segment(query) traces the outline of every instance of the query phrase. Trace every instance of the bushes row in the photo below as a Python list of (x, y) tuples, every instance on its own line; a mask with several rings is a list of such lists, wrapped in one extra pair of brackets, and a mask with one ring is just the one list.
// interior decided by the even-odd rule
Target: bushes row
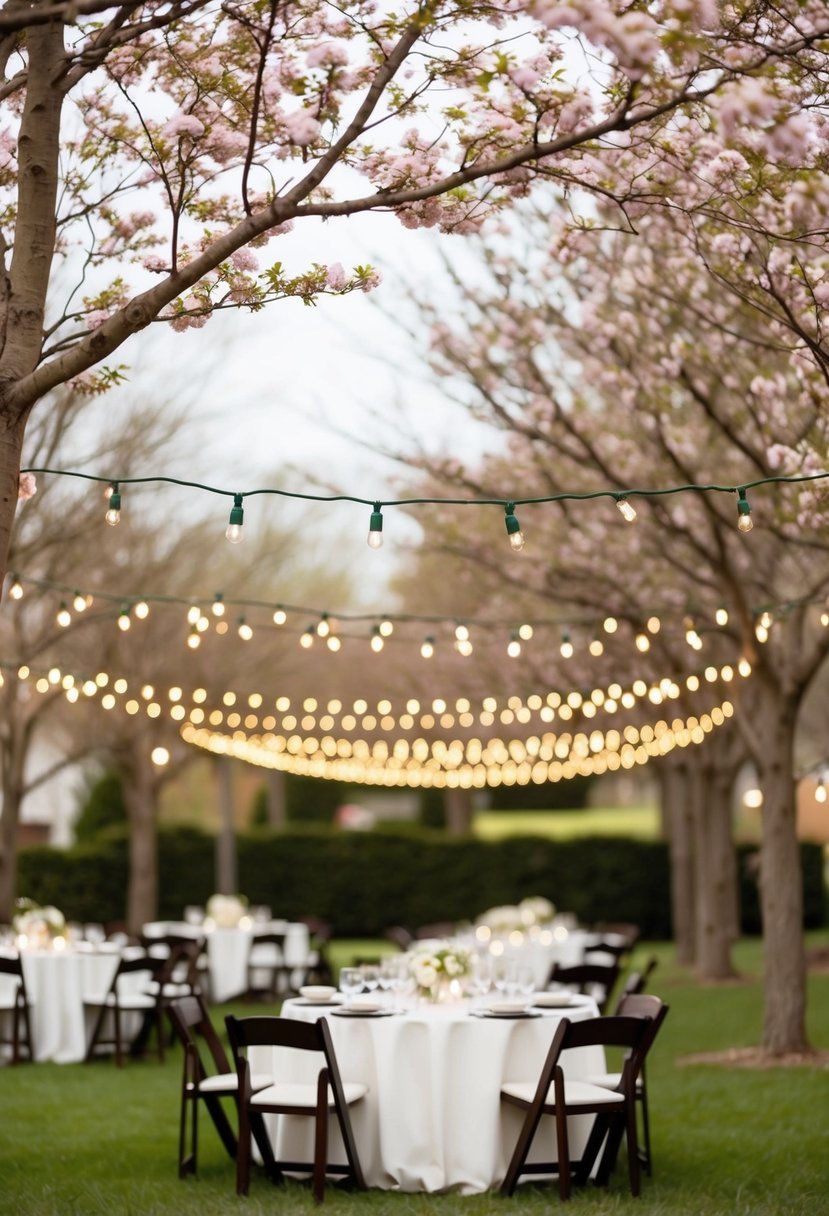
[[(634, 921), (652, 940), (671, 937), (668, 851), (664, 843), (609, 837), (555, 842), (545, 838), (517, 837), (497, 842), (450, 838), (429, 830), (350, 833), (320, 827), (281, 833), (251, 832), (238, 839), (239, 888), (254, 903), (269, 904), (277, 915), (292, 919), (311, 914), (330, 920), (337, 936), (375, 936), (392, 924), (419, 925), (436, 921), (470, 919), (490, 906), (514, 902), (528, 895), (544, 895), (586, 923), (604, 920)], [(125, 834), (115, 829), (96, 842), (61, 850), (41, 846), (20, 851), (18, 888), (21, 894), (60, 907), (70, 920), (116, 920), (124, 917), (128, 859)], [(178, 828), (159, 832), (159, 916), (177, 920), (186, 904), (203, 904), (214, 890), (215, 838), (194, 829)], [(821, 846), (801, 845), (806, 928), (824, 924), (826, 907)], [(760, 932), (759, 901), (750, 858), (751, 848), (740, 848), (742, 927), (747, 934)]]

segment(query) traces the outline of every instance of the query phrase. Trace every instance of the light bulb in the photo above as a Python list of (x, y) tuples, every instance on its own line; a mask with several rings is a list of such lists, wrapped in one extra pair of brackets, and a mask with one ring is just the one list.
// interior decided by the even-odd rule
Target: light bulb
[(650, 641), (646, 634), (641, 632), (636, 635), (635, 642), (636, 647), (640, 652), (645, 653), (650, 649)]
[(244, 617), (242, 617), (239, 622), (238, 629), (238, 636), (243, 640), (248, 641), (252, 639), (253, 635), (252, 627), (246, 622)]
[(383, 543), (383, 520), (381, 504), (375, 502), (373, 511), (370, 518), (370, 525), (367, 540), (368, 546), (375, 550), (382, 547)]
[(76, 612), (82, 612), (88, 607), (86, 597), (77, 592), (76, 592), (73, 599), (73, 606)]
[(333, 652), (338, 652), (341, 647), (341, 639), (332, 633), (327, 639), (327, 647)]
[(323, 614), (317, 628), (317, 632), (318, 636), (325, 638), (330, 634), (330, 626), (326, 614)]
[(393, 623), (390, 620), (386, 619), (379, 623), (379, 632), (384, 637), (388, 637), (393, 633), (394, 627)]
[(560, 654), (566, 659), (572, 657), (574, 653), (574, 648), (569, 638), (569, 634), (564, 634), (562, 640), (560, 647)]
[(143, 620), (148, 617), (150, 610), (149, 605), (144, 600), (136, 602), (133, 609), (137, 618)]
[(372, 635), (370, 643), (373, 652), (378, 653), (382, 651), (384, 647), (384, 640), (377, 626), (375, 626), (372, 631)]
[(611, 634), (615, 633), (618, 627), (618, 623), (614, 617), (610, 616), (603, 621), (603, 627), (606, 633)]
[(243, 538), (242, 530), (244, 521), (243, 498), (243, 494), (234, 494), (234, 504), (231, 510), (228, 523), (225, 534), (228, 541), (235, 544), (240, 542)]
[(467, 626), (463, 624), (457, 624), (455, 631), (455, 636), (458, 641), (465, 641), (469, 639), (469, 630)]
[(741, 532), (746, 533), (750, 532), (753, 527), (753, 521), (751, 517), (751, 508), (744, 489), (738, 489), (738, 500), (737, 504), (738, 518), (738, 528)]
[(815, 791), (815, 800), (824, 804), (827, 800), (827, 790), (823, 779), (822, 778), (818, 780)]
[(594, 657), (600, 657), (604, 652), (604, 646), (602, 642), (598, 637), (591, 640), (588, 648), (590, 654)]
[(304, 648), (309, 648), (313, 645), (315, 634), (315, 627), (312, 625), (307, 628), (300, 636), (300, 645)]
[(471, 642), (467, 637), (456, 642), (456, 648), (463, 657), (469, 657), (473, 651), (473, 646)]
[(121, 609), (118, 619), (118, 626), (120, 630), (125, 632), (129, 630), (131, 625), (130, 609), (127, 607)]
[(72, 617), (65, 603), (62, 603), (56, 617), (56, 621), (59, 626), (65, 628), (71, 624)]
[(505, 505), (505, 526), (511, 548), (516, 552), (520, 552), (525, 547), (525, 539), (518, 520), (514, 513), (514, 504), (510, 503)]
[(222, 593), (217, 592), (215, 595), (211, 610), (213, 615), (218, 618), (224, 616), (225, 610)]
[(729, 615), (727, 610), (724, 606), (720, 606), (716, 611), (715, 616), (715, 621), (718, 626), (723, 627), (728, 624), (729, 619)]
[(434, 639), (430, 636), (424, 639), (420, 649), (421, 656), (426, 659), (431, 658), (434, 653)]
[(105, 516), (106, 523), (111, 526), (116, 526), (120, 521), (121, 497), (118, 487), (118, 482), (111, 483), (108, 503), (108, 507)]
[(515, 658), (519, 657), (521, 653), (521, 644), (519, 639), (517, 633), (513, 633), (507, 647), (507, 653), (508, 657)]
[(189, 648), (194, 649), (198, 648), (201, 642), (201, 638), (195, 627), (192, 627), (187, 639), (187, 644)]
[(286, 623), (287, 613), (279, 606), (273, 613), (273, 623), (280, 626)]
[(616, 499), (616, 505), (624, 519), (628, 522), (633, 522), (637, 517), (637, 513), (633, 505), (626, 496), (622, 496)]
[(519, 638), (526, 641), (532, 638), (534, 633), (532, 625), (527, 623), (520, 626), (518, 632)]
[(15, 573), (12, 577), (11, 584), (9, 590), (9, 595), (11, 599), (20, 600), (23, 596), (23, 589), (19, 578)]

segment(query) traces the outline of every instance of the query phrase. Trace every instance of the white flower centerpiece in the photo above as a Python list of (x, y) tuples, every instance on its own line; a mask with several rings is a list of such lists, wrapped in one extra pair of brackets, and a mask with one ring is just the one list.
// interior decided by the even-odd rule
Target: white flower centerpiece
[(415, 949), (409, 956), (409, 971), (420, 995), (434, 1001), (459, 999), (462, 994), (462, 980), (471, 973), (472, 952), (464, 946), (447, 941), (431, 943)]
[(508, 938), (512, 942), (519, 944), (527, 932), (534, 937), (541, 926), (551, 923), (555, 915), (555, 905), (545, 897), (535, 896), (523, 899), (519, 904), (498, 906), (488, 909), (476, 919), (476, 937), (478, 941), (485, 942), (498, 937)]
[(29, 899), (17, 899), (15, 906), (16, 910), (13, 920), (13, 926), (19, 945), (37, 949), (50, 949), (59, 943), (63, 945), (65, 941), (66, 922), (63, 913), (53, 905), (41, 906)]
[(246, 897), (239, 895), (226, 895), (216, 893), (208, 899), (205, 910), (207, 922), (218, 928), (234, 928), (239, 927), (241, 922), (248, 917), (248, 901)]

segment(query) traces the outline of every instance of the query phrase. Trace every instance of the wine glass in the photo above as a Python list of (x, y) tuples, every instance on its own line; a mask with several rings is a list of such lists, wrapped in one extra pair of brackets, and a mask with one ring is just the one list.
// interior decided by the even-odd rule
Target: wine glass
[(529, 1000), (535, 990), (535, 977), (532, 967), (525, 965), (521, 965), (516, 968), (516, 979), (517, 993), (521, 996)]
[(478, 958), (473, 961), (470, 973), (467, 979), (467, 987), (473, 1007), (480, 1007), (483, 1003), (483, 999), (489, 992), (492, 986), (492, 968), (488, 959)]
[(358, 995), (363, 989), (363, 977), (360, 968), (356, 967), (345, 967), (340, 970), (339, 977), (339, 987), (346, 999), (346, 1007), (351, 1006), (354, 996)]
[(380, 980), (380, 969), (378, 965), (372, 964), (362, 964), (359, 969), (361, 974), (364, 988), (368, 993), (373, 993), (378, 987)]
[(514, 999), (518, 990), (518, 983), (515, 963), (511, 961), (504, 961), (499, 964), (496, 971), (495, 982), (496, 989), (505, 997), (509, 999)]

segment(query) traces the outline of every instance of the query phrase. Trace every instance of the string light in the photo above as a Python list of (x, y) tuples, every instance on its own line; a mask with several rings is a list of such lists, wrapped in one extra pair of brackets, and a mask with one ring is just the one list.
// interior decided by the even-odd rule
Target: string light
[(223, 592), (216, 592), (214, 598), (211, 610), (214, 617), (219, 618), (223, 617), (225, 613), (225, 605), (223, 601)]
[(72, 618), (67, 606), (65, 602), (62, 602), (56, 617), (56, 623), (61, 627), (66, 628), (71, 624)]
[(387, 618), (380, 622), (378, 628), (381, 635), (385, 638), (391, 636), (394, 631), (394, 625), (392, 621)]
[(250, 641), (253, 637), (253, 630), (244, 617), (240, 617), (239, 619), (237, 632), (239, 637), (244, 641)]
[(725, 606), (721, 606), (716, 610), (715, 617), (715, 622), (721, 628), (727, 626), (729, 619), (729, 614)]
[(635, 642), (636, 647), (640, 652), (645, 653), (649, 651), (650, 647), (650, 640), (645, 632), (639, 630), (636, 635)]
[(187, 639), (187, 644), (189, 648), (195, 650), (200, 646), (201, 638), (195, 624), (191, 624)]
[(11, 599), (19, 600), (23, 598), (24, 593), (23, 588), (18, 575), (13, 573), (9, 591), (9, 595)]
[(517, 630), (513, 632), (507, 647), (507, 653), (510, 658), (515, 658), (521, 655), (521, 644)]
[(431, 636), (427, 636), (422, 643), (420, 650), (421, 656), (425, 659), (431, 658), (434, 654), (434, 638)]
[(133, 609), (136, 617), (141, 620), (145, 620), (149, 616), (150, 610), (149, 606), (146, 601), (140, 600), (134, 604)]
[(119, 629), (124, 632), (128, 631), (131, 626), (131, 618), (129, 605), (122, 605), (117, 622)]
[(741, 532), (746, 533), (750, 532), (753, 528), (753, 521), (751, 517), (751, 508), (744, 488), (739, 488), (737, 492), (738, 494), (737, 508), (738, 516), (738, 528)]
[(327, 613), (323, 613), (316, 629), (317, 635), (322, 638), (327, 638), (331, 630)]
[(105, 515), (105, 520), (108, 525), (112, 526), (116, 526), (120, 523), (121, 500), (121, 495), (119, 491), (119, 482), (111, 482), (108, 498), (108, 506)]
[(560, 652), (563, 658), (568, 659), (572, 657), (574, 653), (574, 649), (569, 633), (565, 632), (562, 636), (562, 640), (560, 646)]
[(300, 644), (303, 648), (307, 649), (312, 648), (316, 632), (316, 627), (311, 623), (300, 636)]
[(525, 547), (525, 538), (521, 530), (519, 522), (514, 513), (515, 509), (515, 503), (508, 503), (505, 507), (505, 526), (511, 548), (516, 552), (520, 552)]
[(370, 518), (370, 522), (367, 542), (369, 547), (376, 550), (382, 547), (383, 543), (383, 520), (381, 504), (375, 501)]
[(824, 777), (822, 776), (818, 778), (818, 779), (815, 789), (815, 799), (817, 802), (824, 803), (827, 801), (827, 790)]
[(75, 591), (73, 599), (73, 606), (76, 612), (80, 613), (86, 610), (88, 606), (86, 597), (79, 592)]
[(242, 532), (244, 520), (243, 497), (242, 493), (235, 493), (233, 506), (230, 512), (228, 524), (225, 533), (226, 537), (229, 542), (234, 544), (238, 543), (243, 539)]
[(384, 647), (384, 639), (377, 625), (373, 627), (370, 643), (371, 648), (374, 653), (380, 653)]
[(637, 513), (633, 505), (625, 495), (620, 495), (615, 498), (616, 505), (624, 519), (629, 523), (634, 521), (637, 517)]

